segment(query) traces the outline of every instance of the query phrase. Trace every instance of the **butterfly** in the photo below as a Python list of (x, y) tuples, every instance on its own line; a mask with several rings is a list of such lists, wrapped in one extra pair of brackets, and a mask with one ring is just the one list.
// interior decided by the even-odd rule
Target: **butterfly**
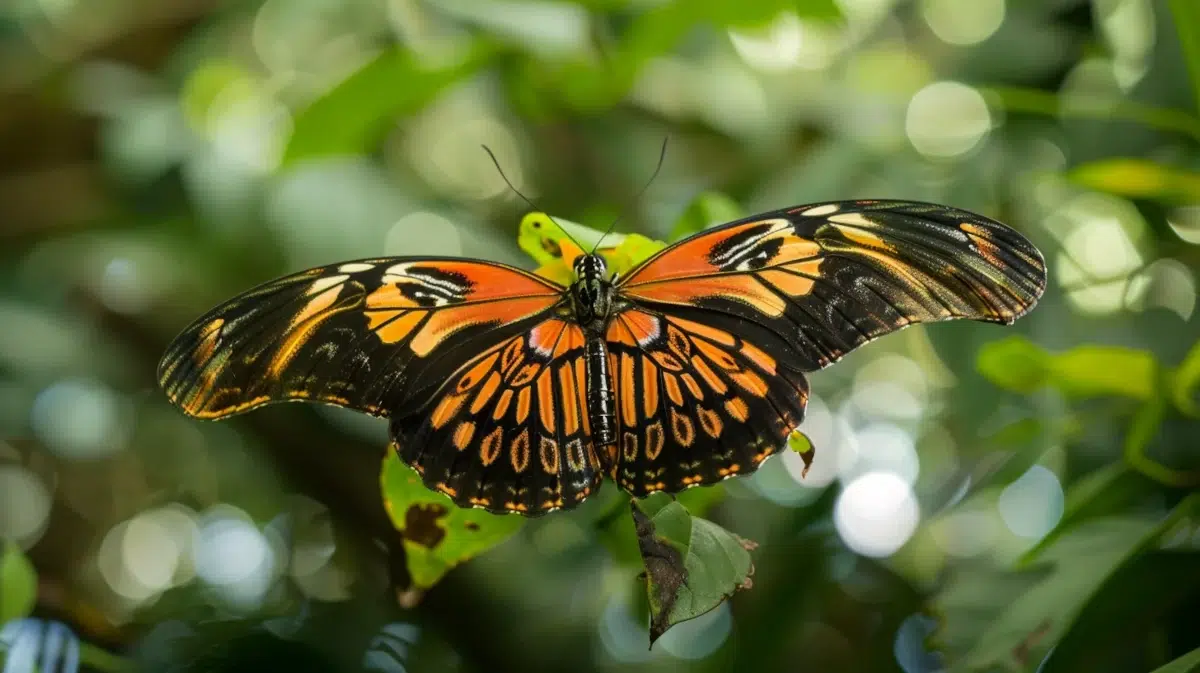
[(912, 324), (963, 318), (1009, 325), (1032, 309), (1046, 288), (1044, 257), (1025, 237), (999, 222), (955, 208), (918, 202), (846, 201), (805, 205), (759, 214), (703, 231), (654, 253), (623, 276), (609, 274), (603, 256), (576, 250), (571, 261), (575, 280), (566, 286), (506, 264), (457, 258), (397, 257), (356, 260), (310, 269), (265, 283), (220, 305), (191, 324), (169, 345), (158, 369), (159, 382), (171, 401), (193, 418), (220, 419), (277, 401), (311, 400), (388, 418), (391, 447), (432, 488), (461, 506), (531, 515), (575, 507), (610, 479), (634, 497), (704, 485), (755, 471), (802, 421), (809, 391), (806, 375), (828, 366), (863, 344)]

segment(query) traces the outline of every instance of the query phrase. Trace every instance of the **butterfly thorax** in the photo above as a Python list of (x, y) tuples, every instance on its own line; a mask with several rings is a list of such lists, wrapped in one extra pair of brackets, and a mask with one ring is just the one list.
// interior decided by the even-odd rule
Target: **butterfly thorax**
[(570, 289), (572, 315), (588, 335), (602, 335), (611, 313), (613, 292), (612, 285), (606, 276), (607, 270), (606, 263), (600, 255), (589, 254), (578, 257), (574, 265), (576, 279)]

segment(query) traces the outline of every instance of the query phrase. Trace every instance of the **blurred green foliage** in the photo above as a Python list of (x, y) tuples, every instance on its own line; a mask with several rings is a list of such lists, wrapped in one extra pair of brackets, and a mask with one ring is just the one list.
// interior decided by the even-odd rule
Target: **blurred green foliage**
[(36, 570), (14, 542), (6, 542), (0, 553), (0, 624), (25, 617), (31, 613), (35, 603), (37, 592), (37, 583)]
[[(1200, 659), (1197, 482), (1200, 472), (1200, 317), (1195, 313), (1200, 252), (1200, 11), (1193, 0), (798, 0), (766, 2), (567, 0), (115, 0), (103, 3), (21, 0), (0, 7), (0, 531), (0, 619), (31, 616), (67, 622), (84, 641), (84, 663), (96, 670), (262, 670), (270, 662), (310, 670), (701, 670), (1167, 672), (1194, 671)], [(908, 198), (946, 203), (994, 216), (1022, 230), (1046, 253), (1052, 282), (1039, 308), (1008, 330), (963, 323), (911, 329), (866, 347), (813, 378), (808, 420), (812, 468), (794, 451), (768, 461), (758, 475), (680, 494), (680, 506), (755, 542), (753, 588), (662, 635), (650, 650), (643, 560), (628, 505), (609, 484), (576, 511), (501, 525), (484, 545), (447, 521), (476, 517), (447, 509), (443, 540), (420, 546), (409, 528), (410, 507), (447, 506), (385, 466), (386, 429), (375, 420), (294, 404), (215, 425), (182, 419), (154, 387), (154, 367), (169, 337), (216, 302), (280, 274), (346, 259), (419, 254), (479, 256), (562, 275), (558, 232), (529, 236), (527, 205), (509, 191), (479, 146), (487, 143), (514, 184), (576, 236), (619, 222), (603, 249), (616, 269), (711, 223), (795, 204), (849, 198)], [(854, 501), (856, 481), (883, 472), (911, 499)], [(641, 194), (665, 136), (671, 144), (661, 175)]]

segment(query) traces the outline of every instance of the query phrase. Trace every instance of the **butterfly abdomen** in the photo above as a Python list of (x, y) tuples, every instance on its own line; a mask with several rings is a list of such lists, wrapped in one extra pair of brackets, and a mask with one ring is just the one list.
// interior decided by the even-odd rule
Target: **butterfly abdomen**
[(608, 349), (603, 338), (598, 335), (588, 336), (585, 346), (587, 404), (594, 444), (599, 447), (616, 444), (616, 402), (610, 375)]

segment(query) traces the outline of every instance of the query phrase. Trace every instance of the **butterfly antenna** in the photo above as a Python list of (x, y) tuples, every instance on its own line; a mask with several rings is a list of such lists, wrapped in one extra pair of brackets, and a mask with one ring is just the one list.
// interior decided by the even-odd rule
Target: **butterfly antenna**
[[(486, 145), (481, 145), (485, 152), (488, 154), (500, 175), (509, 188), (535, 211), (544, 212), (531, 200), (519, 191), (506, 176), (497, 158), (491, 149)], [(556, 221), (547, 213), (544, 214), (581, 250), (584, 248), (579, 243), (571, 234), (568, 230)]]
[[(638, 192), (631, 203), (636, 203), (646, 191), (659, 173), (663, 165), (668, 144), (669, 136), (664, 138), (656, 168), (648, 180)], [(622, 211), (600, 238), (592, 252), (594, 253), (600, 244), (607, 235), (612, 232), (616, 225), (624, 216), (625, 212)]]

